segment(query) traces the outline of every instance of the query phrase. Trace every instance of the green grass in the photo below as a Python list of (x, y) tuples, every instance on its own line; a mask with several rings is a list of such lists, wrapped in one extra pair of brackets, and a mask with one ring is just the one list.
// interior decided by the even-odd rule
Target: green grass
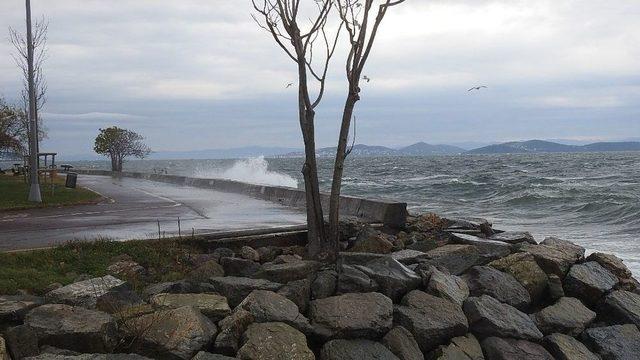
[(132, 282), (135, 287), (141, 287), (151, 283), (182, 279), (192, 268), (189, 255), (202, 252), (188, 242), (171, 239), (161, 240), (139, 240), (123, 242), (103, 240), (92, 242), (71, 242), (64, 245), (49, 249), (10, 253), (0, 253), (0, 294), (13, 294), (22, 289), (34, 294), (43, 294), (45, 288), (52, 283), (70, 284), (78, 275), (85, 274), (97, 277), (107, 275), (107, 269), (115, 256), (126, 254), (148, 270), (149, 274), (142, 279), (124, 279)]
[(87, 189), (79, 187), (75, 189), (71, 189), (64, 187), (64, 177), (59, 177), (55, 178), (54, 183), (54, 195), (51, 194), (51, 184), (41, 184), (41, 190), (43, 202), (39, 204), (29, 202), (28, 199), (29, 186), (22, 176), (0, 175), (0, 210), (17, 210), (33, 208), (62, 206), (97, 203), (101, 198), (100, 195), (93, 192)]

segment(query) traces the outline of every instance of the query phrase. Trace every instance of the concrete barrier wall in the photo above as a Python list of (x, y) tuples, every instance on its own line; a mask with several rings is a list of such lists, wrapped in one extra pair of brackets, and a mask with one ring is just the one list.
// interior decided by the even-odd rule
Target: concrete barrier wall
[[(74, 171), (80, 174), (135, 178), (194, 187), (210, 189), (218, 191), (243, 194), (251, 197), (281, 204), (285, 206), (304, 209), (306, 202), (304, 190), (282, 187), (250, 184), (231, 180), (194, 178), (185, 176), (131, 172), (124, 172), (118, 173), (102, 170), (79, 169)], [(407, 214), (406, 203), (346, 196), (341, 196), (340, 209), (342, 215), (358, 217), (373, 222), (379, 222), (394, 226), (405, 224)], [(328, 212), (329, 194), (321, 193), (321, 200), (324, 209)]]

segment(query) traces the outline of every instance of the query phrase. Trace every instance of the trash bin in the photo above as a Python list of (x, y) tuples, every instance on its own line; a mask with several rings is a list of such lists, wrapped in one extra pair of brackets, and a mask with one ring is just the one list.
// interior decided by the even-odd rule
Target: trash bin
[(69, 172), (68, 171), (66, 178), (65, 187), (70, 188), (76, 188), (77, 178), (77, 173)]

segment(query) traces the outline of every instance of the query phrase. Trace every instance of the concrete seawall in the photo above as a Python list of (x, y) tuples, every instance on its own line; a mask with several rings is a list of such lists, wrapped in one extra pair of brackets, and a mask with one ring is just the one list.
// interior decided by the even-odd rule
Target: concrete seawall
[[(272, 202), (295, 208), (305, 208), (305, 191), (291, 188), (263, 185), (250, 184), (237, 181), (221, 179), (207, 179), (173, 175), (140, 173), (136, 172), (123, 172), (119, 173), (102, 170), (79, 169), (74, 171), (79, 174), (135, 178), (207, 189), (219, 191), (242, 194), (255, 198)], [(341, 196), (341, 214), (347, 216), (355, 216), (373, 222), (378, 222), (390, 225), (401, 225), (405, 223), (407, 215), (406, 203), (346, 196)], [(329, 194), (322, 193), (322, 202), (326, 212), (329, 202)]]

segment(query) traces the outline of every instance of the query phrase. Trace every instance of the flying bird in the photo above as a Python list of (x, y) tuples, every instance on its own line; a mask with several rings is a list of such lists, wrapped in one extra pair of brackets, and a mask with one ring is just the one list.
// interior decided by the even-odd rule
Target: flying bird
[(475, 90), (479, 90), (483, 88), (489, 88), (486, 86), (475, 86), (477, 87), (473, 87), (468, 90), (468, 92)]
[(367, 83), (371, 81), (371, 80), (368, 76), (364, 75), (366, 76), (363, 76), (363, 81), (364, 79)]
[(293, 83), (290, 83), (286, 85), (286, 88), (289, 88), (293, 86)]

